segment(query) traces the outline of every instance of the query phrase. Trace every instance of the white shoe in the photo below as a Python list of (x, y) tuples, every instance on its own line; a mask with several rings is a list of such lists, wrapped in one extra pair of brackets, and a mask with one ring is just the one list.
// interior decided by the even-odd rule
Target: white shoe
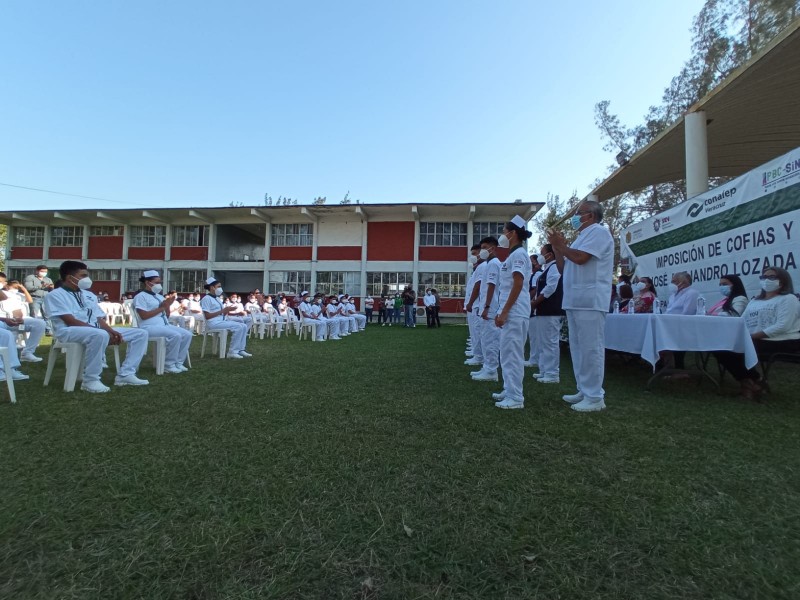
[(241, 359), (244, 357), (237, 353), (227, 353), (226, 356), (226, 358), (233, 359)]
[(335, 340), (341, 340), (341, 337), (337, 336), (333, 336), (328, 339)]
[(596, 400), (594, 399), (585, 398), (578, 403), (572, 405), (572, 410), (579, 412), (592, 412), (601, 411), (605, 409), (606, 407), (603, 399)]
[(492, 398), (495, 400), (500, 401), (505, 399), (506, 393), (504, 389), (503, 391), (496, 393), (492, 393)]
[(243, 350), (238, 352), (239, 356), (246, 358), (252, 357), (253, 355)]
[(473, 377), (483, 373), (484, 371), (483, 367), (479, 370), (470, 372), (470, 376)]
[(16, 369), (11, 369), (12, 380), (17, 381), (27, 380), (31, 378), (27, 375), (21, 372)]
[(557, 384), (561, 382), (558, 378), (544, 377), (538, 377), (540, 378), (536, 378), (539, 383), (550, 384)]
[(106, 386), (99, 381), (84, 381), (81, 386), (80, 390), (92, 393), (106, 393), (110, 391), (110, 387)]
[(483, 364), (482, 361), (478, 360), (474, 358), (470, 358), (464, 362), (465, 365), (474, 366), (480, 366)]
[(582, 392), (578, 392), (578, 393), (570, 395), (563, 395), (562, 398), (565, 402), (572, 404), (576, 404), (582, 401), (584, 397)]
[(31, 352), (23, 352), (20, 356), (20, 361), (25, 362), (33, 362), (31, 363), (40, 362), (43, 360), (41, 357), (36, 356)]
[(498, 375), (496, 370), (492, 371), (483, 371), (483, 370), (472, 376), (473, 381), (498, 381)]
[(189, 370), (188, 368), (181, 364), (175, 364), (174, 366), (182, 372), (188, 372)]
[(165, 373), (176, 374), (182, 373), (183, 371), (177, 368), (173, 365), (168, 365), (170, 366), (165, 366), (164, 371)]
[(524, 409), (524, 403), (522, 402), (508, 400), (506, 399), (501, 401), (496, 403), (495, 402), (495, 406), (502, 409)]
[(122, 377), (118, 375), (115, 377), (114, 386), (121, 386), (130, 385), (139, 386), (148, 385), (149, 381), (139, 378), (134, 374)]
[(470, 358), (474, 356), (474, 354), (470, 349), (469, 351), (465, 351), (465, 355), (466, 357)]
[(531, 375), (533, 378), (538, 380), (539, 379), (543, 377), (543, 374), (541, 373), (535, 373)]

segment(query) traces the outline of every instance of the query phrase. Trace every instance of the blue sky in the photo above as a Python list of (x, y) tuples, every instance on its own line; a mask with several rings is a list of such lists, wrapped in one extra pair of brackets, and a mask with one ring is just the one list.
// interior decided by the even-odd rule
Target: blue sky
[(593, 122), (593, 104), (606, 98), (627, 124), (637, 123), (690, 54), (690, 25), (703, 0), (678, 0), (539, 3), (532, 0), (483, 1), (199, 2), (8, 1), (0, 3), (0, 182), (110, 199), (113, 203), (51, 195), (0, 186), (0, 209), (224, 206), (233, 201), (260, 205), (265, 192), (297, 198), (302, 205), (319, 195), (336, 204), (347, 193), (363, 202), (458, 202), (543, 201), (548, 192), (568, 196), (575, 188), (582, 197), (612, 162)]

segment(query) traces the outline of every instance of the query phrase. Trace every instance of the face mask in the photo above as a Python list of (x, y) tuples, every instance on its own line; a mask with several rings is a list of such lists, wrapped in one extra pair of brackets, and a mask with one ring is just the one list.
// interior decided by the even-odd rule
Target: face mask
[(217, 297), (221, 296), (223, 293), (223, 288), (221, 287), (219, 287), (215, 289), (215, 292), (214, 292)]
[(582, 226), (581, 217), (580, 215), (573, 215), (570, 220), (571, 225), (574, 230), (578, 230)]
[(151, 287), (151, 291), (155, 294), (160, 294), (163, 290), (163, 286), (160, 284), (155, 284)]
[(470, 255), (468, 261), (470, 264), (474, 265), (477, 261), (478, 260), (476, 256), (474, 255)]
[(730, 295), (731, 291), (731, 286), (727, 285), (720, 285), (719, 288), (721, 295), (726, 296), (726, 297)]
[(91, 279), (88, 276), (77, 281), (77, 284), (80, 290), (88, 290), (92, 287), (93, 283)]
[(537, 254), (537, 262), (541, 265), (545, 265), (546, 263), (546, 261), (544, 255), (539, 254), (538, 256)]
[(765, 279), (760, 281), (760, 286), (765, 292), (769, 293), (777, 291), (780, 287), (780, 282), (777, 280), (773, 280)]
[(668, 286), (668, 290), (670, 295), (675, 295), (678, 291), (678, 287), (675, 283), (670, 283)]
[(498, 245), (502, 248), (509, 248), (510, 246), (510, 241), (508, 237), (504, 234), (501, 234), (498, 239)]
[(40, 271), (38, 274), (39, 277), (46, 277), (48, 273), (47, 271)]
[(485, 260), (483, 261), (488, 260), (489, 256), (489, 251), (486, 249), (481, 249), (479, 253), (479, 255), (480, 259)]

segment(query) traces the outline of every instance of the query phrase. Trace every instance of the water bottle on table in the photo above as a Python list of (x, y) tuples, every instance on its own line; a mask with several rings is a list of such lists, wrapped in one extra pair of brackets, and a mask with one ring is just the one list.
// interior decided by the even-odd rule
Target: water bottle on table
[(704, 297), (700, 296), (697, 300), (696, 307), (697, 305), (696, 314), (699, 315), (706, 315), (706, 303)]
[(615, 314), (619, 314), (620, 310), (619, 301), (617, 301), (615, 300), (613, 304), (613, 313)]

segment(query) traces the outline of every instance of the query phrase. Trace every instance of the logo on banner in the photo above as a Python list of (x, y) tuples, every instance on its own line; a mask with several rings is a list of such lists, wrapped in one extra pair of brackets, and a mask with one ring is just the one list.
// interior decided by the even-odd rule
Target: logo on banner
[(725, 209), (727, 200), (733, 197), (737, 192), (737, 188), (733, 187), (709, 197), (704, 200), (693, 202), (689, 207), (687, 213), (687, 217), (694, 218), (705, 212), (706, 214)]
[(787, 183), (791, 179), (793, 175), (798, 175), (800, 171), (800, 159), (795, 159), (784, 164), (784, 165), (762, 172), (762, 185), (766, 191), (773, 189), (782, 183)]
[(660, 232), (661, 226), (661, 219), (657, 218), (655, 218), (653, 222), (653, 228), (656, 233)]
[(702, 212), (703, 208), (703, 204), (699, 203), (693, 203), (689, 208), (687, 215), (693, 218), (698, 216)]

